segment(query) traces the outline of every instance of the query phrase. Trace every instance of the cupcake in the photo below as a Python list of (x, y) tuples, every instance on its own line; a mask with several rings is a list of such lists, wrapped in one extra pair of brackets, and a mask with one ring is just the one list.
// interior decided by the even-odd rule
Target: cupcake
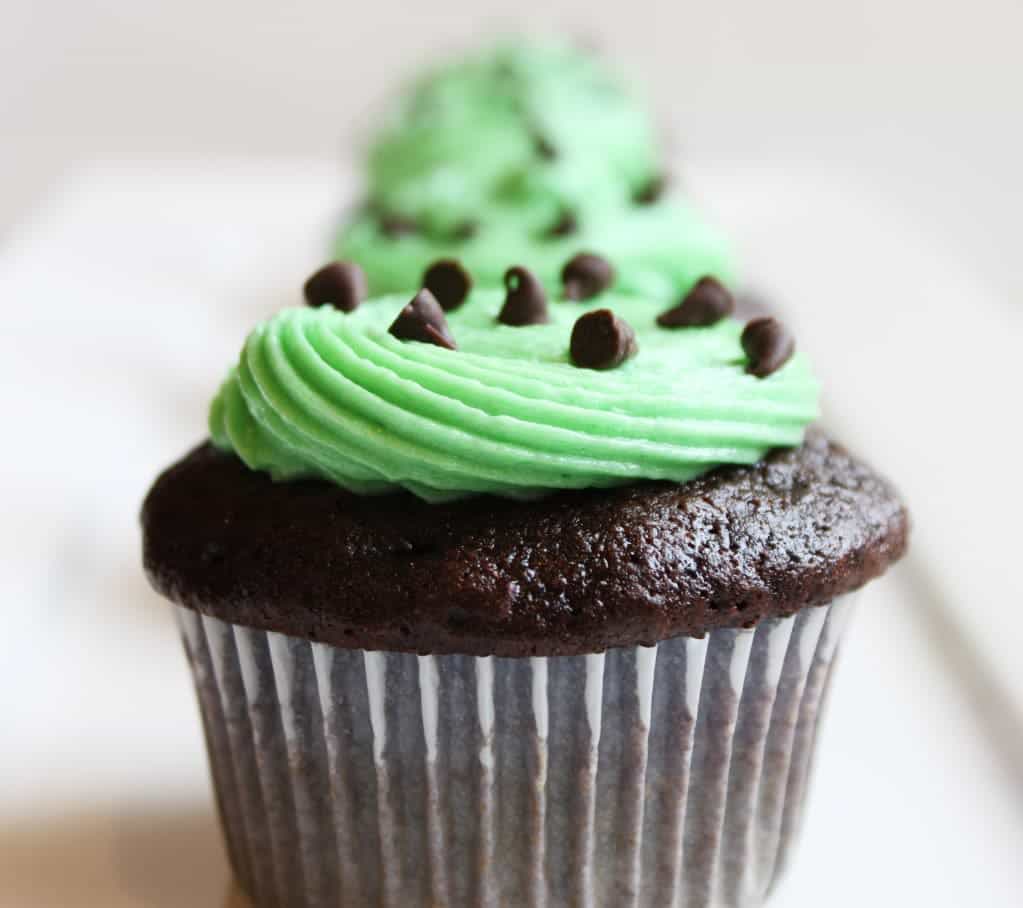
[(907, 514), (889, 483), (814, 427), (819, 393), (809, 362), (775, 320), (736, 321), (728, 289), (708, 276), (674, 303), (618, 285), (618, 262), (583, 252), (562, 262), (556, 288), (514, 261), (495, 287), (455, 260), (433, 264), (426, 288), (363, 300), (364, 276), (352, 263), (328, 266), (305, 285), (310, 307), (285, 308), (253, 331), (211, 406), (208, 439), (158, 478), (143, 507), (144, 560), (149, 579), (176, 608), (198, 692), (216, 795), (234, 874), (257, 906), (754, 906), (762, 903), (786, 863), (799, 826), (823, 696), (855, 592), (903, 554)]
[(709, 274), (728, 281), (734, 271), (728, 243), (688, 202), (672, 193), (650, 115), (622, 80), (594, 55), (563, 44), (510, 43), (428, 73), (413, 84), (371, 143), (367, 164), (367, 199), (343, 227), (334, 250), (340, 259), (357, 261), (364, 269), (373, 295), (404, 291), (417, 286), (427, 265), (440, 258), (457, 257), (482, 285), (497, 286), (510, 262), (527, 267), (552, 292), (556, 292), (562, 263), (581, 248), (613, 256), (619, 271), (619, 289), (668, 298), (680, 297), (699, 277)]

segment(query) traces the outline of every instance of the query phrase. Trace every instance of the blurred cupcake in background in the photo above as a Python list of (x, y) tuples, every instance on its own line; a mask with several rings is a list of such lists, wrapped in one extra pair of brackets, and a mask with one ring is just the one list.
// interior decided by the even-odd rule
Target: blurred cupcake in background
[(406, 93), (372, 143), (367, 163), (367, 202), (342, 230), (336, 246), (337, 257), (361, 263), (374, 295), (417, 286), (427, 265), (440, 258), (457, 257), (482, 284), (498, 285), (509, 263), (525, 265), (551, 290), (556, 290), (562, 263), (581, 249), (614, 255), (620, 288), (666, 298), (679, 297), (706, 274), (730, 281), (734, 271), (727, 241), (688, 202), (669, 193), (670, 181), (655, 139), (652, 116), (600, 58), (570, 45), (553, 42), (544, 44), (510, 43), (424, 74)]

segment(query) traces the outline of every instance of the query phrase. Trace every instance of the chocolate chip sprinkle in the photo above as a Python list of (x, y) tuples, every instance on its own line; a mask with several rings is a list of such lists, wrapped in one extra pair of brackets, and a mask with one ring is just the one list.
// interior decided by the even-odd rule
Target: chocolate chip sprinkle
[(538, 131), (534, 131), (533, 140), (534, 146), (536, 153), (542, 160), (551, 161), (557, 159), (558, 155), (556, 147), (552, 144), (548, 138)]
[(378, 223), (380, 231), (389, 237), (393, 238), (418, 232), (419, 226), (416, 221), (410, 218), (390, 213), (381, 213), (378, 217)]
[(575, 300), (588, 300), (606, 289), (613, 283), (615, 276), (614, 268), (608, 261), (599, 255), (584, 252), (576, 255), (569, 260), (562, 269), (563, 294), (566, 299)]
[(548, 238), (559, 238), (571, 235), (578, 231), (578, 219), (572, 211), (565, 209), (561, 213), (556, 221), (546, 230), (545, 235)]
[(697, 327), (713, 325), (733, 312), (735, 307), (735, 301), (731, 292), (713, 276), (705, 276), (695, 284), (677, 305), (661, 313), (657, 318), (657, 324), (664, 328)]
[(634, 203), (638, 205), (650, 205), (655, 203), (662, 198), (667, 188), (669, 180), (667, 176), (662, 174), (653, 176), (635, 192), (633, 196)]
[(577, 367), (595, 369), (609, 369), (617, 366), (636, 353), (638, 349), (634, 331), (628, 323), (618, 317), (609, 309), (598, 309), (580, 316), (573, 327), (570, 343), (570, 356)]
[(499, 323), (514, 326), (545, 324), (549, 319), (546, 294), (540, 281), (526, 268), (519, 266), (513, 266), (504, 274), (504, 281), (507, 292), (506, 298), (498, 318)]
[(425, 342), (455, 351), (456, 345), (448, 327), (443, 310), (431, 292), (425, 288), (420, 290), (400, 312), (389, 328), (389, 333), (400, 340)]
[(746, 372), (761, 378), (768, 376), (782, 367), (794, 353), (795, 345), (793, 337), (775, 318), (766, 317), (752, 320), (746, 326), (741, 336), (741, 345), (748, 359)]
[(304, 284), (303, 291), (306, 302), (311, 306), (330, 305), (342, 311), (349, 312), (355, 310), (367, 295), (367, 284), (365, 275), (361, 267), (353, 262), (335, 261), (326, 265), (314, 273)]
[(474, 237), (477, 233), (479, 229), (479, 224), (473, 220), (465, 220), (457, 225), (451, 233), (450, 237), (453, 242), (464, 242)]
[(473, 285), (472, 277), (457, 259), (441, 259), (436, 261), (427, 268), (422, 279), (422, 286), (430, 291), (442, 308), (446, 311), (454, 310), (465, 301)]

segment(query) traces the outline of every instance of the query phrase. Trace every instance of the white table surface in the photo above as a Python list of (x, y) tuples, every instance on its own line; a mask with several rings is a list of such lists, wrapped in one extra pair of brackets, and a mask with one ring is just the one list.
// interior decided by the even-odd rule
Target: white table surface
[[(352, 187), (337, 166), (325, 161), (178, 161), (161, 164), (120, 161), (89, 167), (72, 176), (0, 252), (0, 295), (6, 316), (0, 386), (5, 446), (0, 592), (6, 628), (0, 642), (4, 728), (0, 757), (0, 908), (167, 908), (242, 905), (230, 886), (209, 794), (197, 712), (170, 612), (148, 589), (139, 569), (137, 506), (155, 472), (201, 436), (208, 399), (251, 322), (296, 299), (301, 281), (324, 257), (326, 237)], [(916, 518), (913, 556), (865, 595), (843, 653), (823, 736), (804, 838), (788, 879), (772, 903), (779, 906), (1014, 906), (1023, 891), (1023, 664), (1016, 657), (1023, 639), (1015, 614), (1023, 599), (1017, 556), (1021, 492), (1001, 479), (1020, 451), (1018, 350), (1023, 339), (1023, 309), (997, 297), (962, 250), (933, 248), (919, 239), (923, 233), (848, 172), (764, 170), (722, 165), (693, 167), (691, 183), (737, 236), (757, 285), (781, 299), (826, 386), (827, 421), (898, 480)]]

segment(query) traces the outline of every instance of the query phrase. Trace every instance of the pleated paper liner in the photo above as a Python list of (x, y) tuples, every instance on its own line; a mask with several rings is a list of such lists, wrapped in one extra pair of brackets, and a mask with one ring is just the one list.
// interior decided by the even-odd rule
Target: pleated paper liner
[(760, 906), (783, 867), (798, 829), (822, 697), (850, 602), (848, 596), (827, 606), (807, 608), (790, 618), (765, 620), (752, 629), (719, 629), (704, 636), (577, 657), (521, 658), (430, 656), (342, 649), (224, 623), (180, 607), (177, 611), (198, 690), (216, 795), (234, 872), (257, 908), (418, 908), (428, 906), (691, 908)]

